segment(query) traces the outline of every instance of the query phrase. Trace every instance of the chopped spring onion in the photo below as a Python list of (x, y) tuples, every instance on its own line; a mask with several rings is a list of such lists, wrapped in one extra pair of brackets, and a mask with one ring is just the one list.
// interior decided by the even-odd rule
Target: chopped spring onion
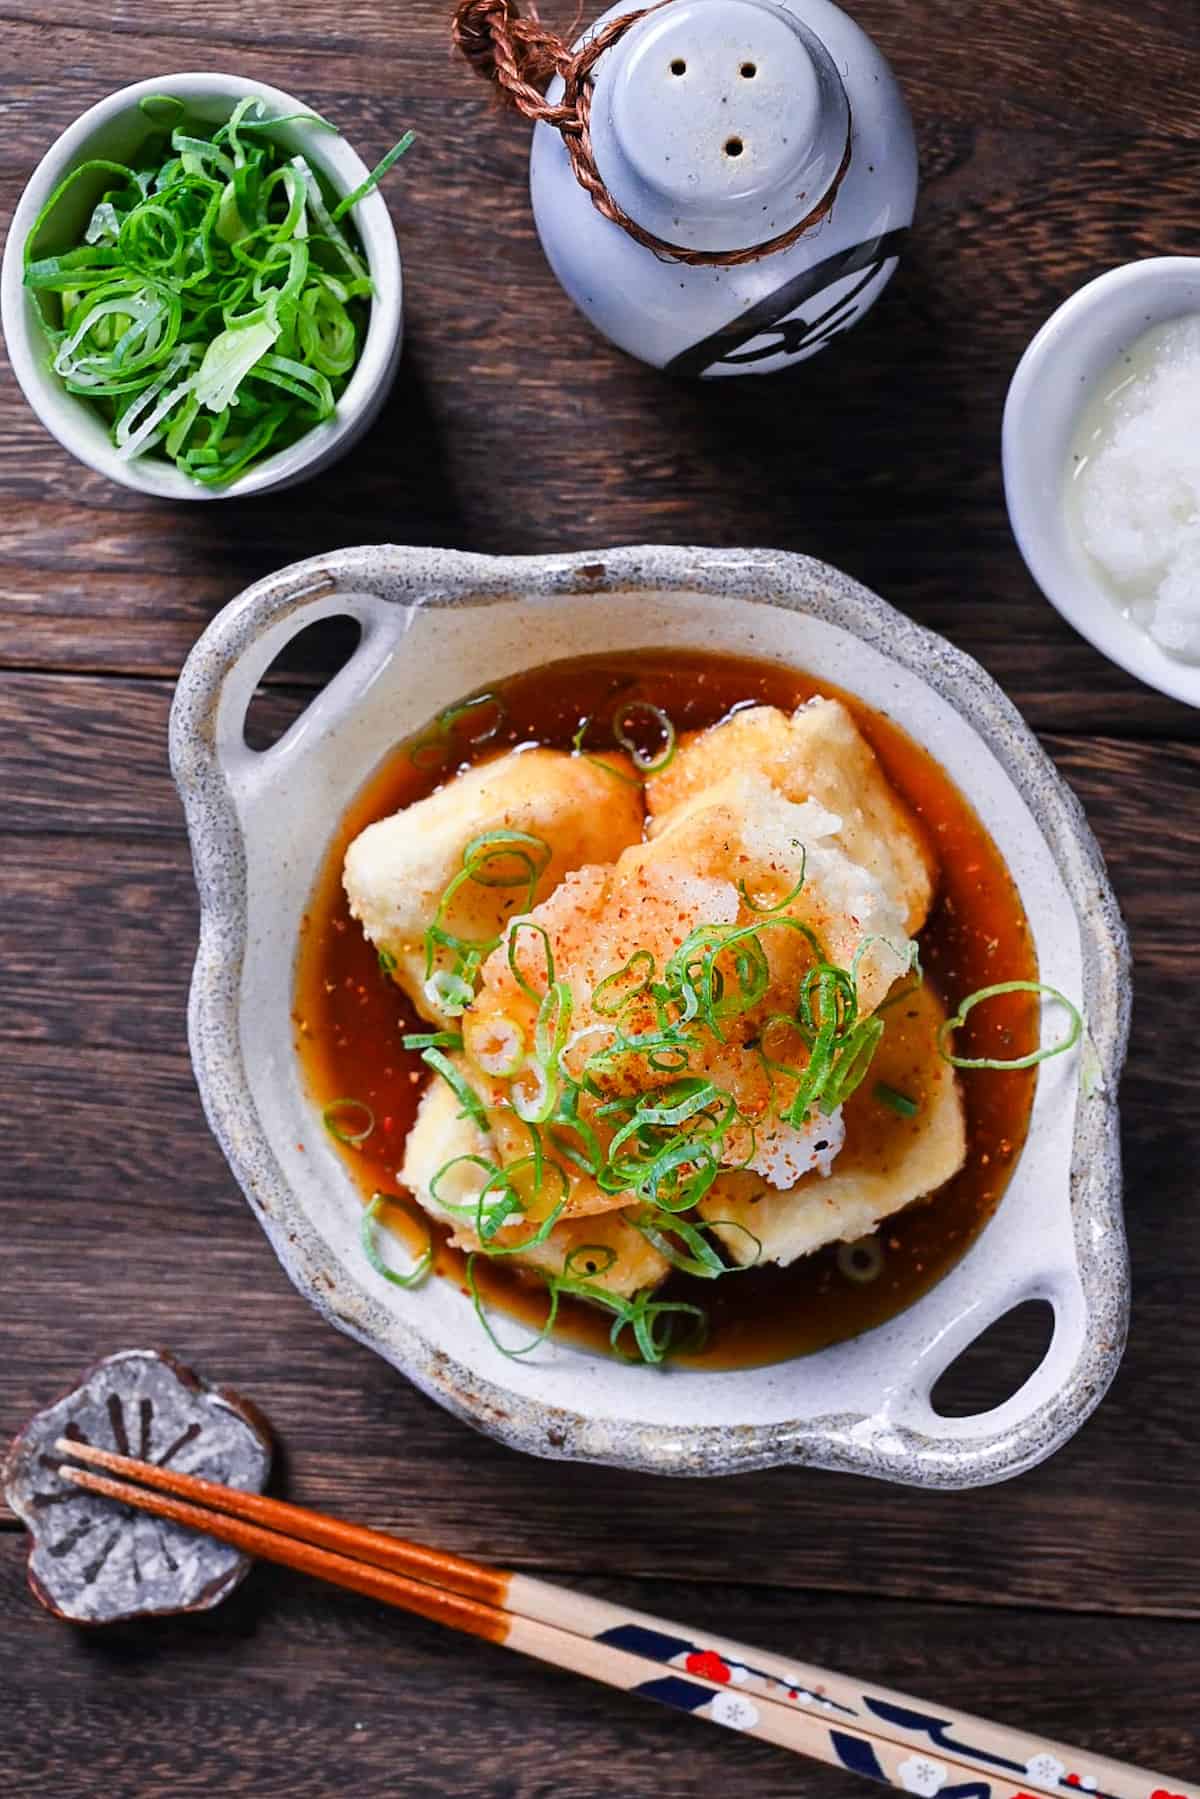
[(434, 769), (448, 765), (460, 736), (463, 743), (473, 748), (491, 741), (498, 735), (508, 715), (506, 703), (498, 693), (486, 692), (443, 710), (429, 729), (413, 746), (408, 757), (415, 767)]
[[(644, 1289), (628, 1299), (576, 1274), (574, 1270), (584, 1255), (602, 1253), (601, 1246), (580, 1246), (566, 1259), (562, 1275), (539, 1271), (549, 1296), (547, 1315), (539, 1331), (526, 1342), (514, 1347), (501, 1342), (492, 1327), (476, 1278), (477, 1253), (468, 1257), (465, 1272), (468, 1291), (481, 1326), (498, 1352), (514, 1360), (535, 1352), (553, 1332), (563, 1296), (580, 1298), (613, 1314), (609, 1345), (619, 1354), (628, 1355), (620, 1346), (626, 1330), (633, 1335), (637, 1358), (650, 1365), (661, 1365), (673, 1353), (694, 1353), (702, 1347), (707, 1334), (707, 1318), (701, 1307), (682, 1301), (654, 1300), (651, 1289)], [(679, 1326), (686, 1321), (689, 1328), (680, 1335)], [(606, 1261), (604, 1271), (612, 1264)]]
[[(703, 1308), (689, 1302), (652, 1299), (649, 1290), (641, 1290), (632, 1300), (618, 1302), (615, 1295), (607, 1295), (607, 1302), (616, 1314), (610, 1334), (610, 1345), (618, 1353), (653, 1366), (661, 1365), (672, 1356), (699, 1353), (708, 1337), (708, 1318)], [(625, 1330), (632, 1332), (638, 1357), (631, 1357), (620, 1345)], [(680, 1335), (679, 1326), (686, 1321), (688, 1328)], [(599, 1296), (594, 1292), (588, 1295), (595, 1303)]]
[(564, 1262), (564, 1274), (569, 1278), (593, 1278), (609, 1272), (617, 1262), (617, 1251), (610, 1245), (596, 1244), (575, 1246), (567, 1255)]
[(331, 216), (335, 223), (353, 206), (376, 188), (395, 163), (411, 146), (415, 139), (415, 133), (409, 129), (402, 137), (382, 158), (360, 186), (344, 197), (333, 209)]
[[(497, 1172), (496, 1164), (486, 1157), (471, 1153), (458, 1155), (443, 1164), (431, 1178), (429, 1188), (430, 1196), (441, 1210), (465, 1219), (479, 1220), (490, 1215), (490, 1208), (482, 1213), (479, 1204), (482, 1182), (477, 1185), (466, 1200), (452, 1200), (442, 1192), (442, 1183), (457, 1170), (466, 1167), (477, 1169), (487, 1181)], [(498, 1196), (495, 1207), (499, 1210), (503, 1205), (503, 1196)]]
[(497, 887), (518, 887), (537, 880), (549, 863), (552, 851), (545, 840), (533, 834), (513, 829), (498, 829), (481, 833), (470, 840), (464, 848), (462, 878), (469, 878), (482, 885)]
[[(534, 901), (539, 880), (551, 857), (550, 847), (541, 837), (512, 828), (480, 833), (463, 847), (462, 865), (441, 895), (432, 923), (424, 933), (426, 997), (436, 1009), (454, 1015), (463, 1013), (474, 999), (477, 977), (484, 960), (502, 941), (501, 937), (464, 938), (448, 929), (449, 908), (456, 895), (470, 882), (487, 887), (526, 888), (518, 909), (527, 911)], [(448, 963), (437, 965), (441, 952), (448, 954)], [(511, 967), (513, 954), (511, 933), (508, 954)]]
[(509, 969), (518, 985), (528, 998), (540, 1005), (543, 995), (537, 991), (518, 964), (517, 958), (519, 938), (522, 931), (528, 931), (540, 938), (544, 952), (546, 991), (553, 985), (555, 978), (554, 958), (549, 935), (543, 926), (528, 918), (520, 917), (514, 919), (507, 933), (506, 955)]
[(363, 1101), (348, 1097), (334, 1100), (325, 1107), (322, 1115), (325, 1128), (336, 1140), (348, 1146), (358, 1147), (370, 1136), (375, 1127), (375, 1116), (371, 1107)]
[[(37, 300), (58, 378), (102, 414), (121, 459), (154, 453), (203, 486), (225, 486), (265, 456), (291, 445), (332, 416), (361, 353), (373, 289), (365, 261), (337, 221), (373, 188), (413, 140), (408, 132), (361, 186), (330, 209), (318, 176), (302, 156), (293, 156), (271, 136), (271, 127), (298, 122), (334, 130), (314, 114), (272, 119), (259, 95), (241, 99), (223, 125), (187, 124), (184, 103), (162, 94), (142, 101), (148, 134), (128, 163), (94, 158), (74, 169), (48, 198), (24, 242), (25, 285)], [(65, 200), (81, 183), (93, 206), (76, 242), (45, 253)]]
[[(1070, 1050), (1078, 1043), (1083, 1031), (1082, 1015), (1076, 1006), (1058, 990), (1041, 982), (1015, 980), (992, 985), (978, 990), (962, 1001), (956, 1013), (944, 1021), (939, 1030), (938, 1041), (939, 1054), (952, 1066), (962, 1069), (1018, 1070), (1031, 1067)], [(951, 1053), (948, 1047), (954, 1032), (961, 1027), (974, 1007), (988, 999), (1010, 993), (1027, 993), (1041, 996), (1062, 1006), (1068, 1014), (1068, 1033), (1058, 1042), (1017, 1058), (1005, 1059), (988, 1057), (964, 1058)]]
[(827, 1115), (833, 1112), (853, 1094), (865, 1079), (885, 1028), (882, 1020), (872, 1016), (859, 1021), (852, 1031), (846, 1033), (832, 1060), (830, 1076), (819, 1099), (820, 1109)]
[(471, 1060), (485, 1073), (495, 1078), (509, 1078), (517, 1074), (525, 1060), (527, 1048), (523, 1032), (515, 1020), (503, 1014), (480, 1019), (469, 1013), (464, 1018), (463, 1044)]
[[(414, 1288), (426, 1278), (433, 1266), (433, 1235), (427, 1218), (417, 1205), (396, 1195), (376, 1193), (363, 1213), (360, 1231), (361, 1244), (367, 1259), (374, 1270), (390, 1283), (405, 1288)], [(425, 1245), (412, 1270), (403, 1274), (387, 1265), (380, 1254), (375, 1238), (375, 1224), (383, 1204), (401, 1207), (425, 1232)]]
[[(617, 742), (629, 755), (639, 773), (644, 776), (660, 773), (673, 761), (676, 749), (676, 731), (667, 713), (660, 707), (647, 701), (634, 699), (618, 707), (613, 718), (613, 734)], [(661, 743), (655, 751), (647, 752), (629, 729), (630, 718), (648, 719), (661, 737)]]
[[(496, 1170), (481, 1190), (478, 1201), (477, 1232), (489, 1255), (499, 1257), (523, 1253), (544, 1243), (564, 1212), (568, 1187), (567, 1177), (554, 1163), (546, 1165), (558, 1176), (562, 1196), (542, 1218), (530, 1220), (537, 1226), (532, 1234), (518, 1241), (497, 1244), (492, 1241), (500, 1229), (510, 1221), (528, 1218), (531, 1213), (515, 1184), (515, 1179), (534, 1163), (531, 1157)], [(499, 1201), (488, 1206), (488, 1196), (494, 1190), (499, 1196)]]
[(533, 1062), (521, 1070), (510, 1083), (509, 1096), (512, 1107), (518, 1117), (527, 1124), (539, 1125), (548, 1121), (553, 1115), (559, 1100), (559, 1090), (557, 1084), (543, 1065)]
[(884, 1261), (883, 1249), (876, 1236), (868, 1236), (855, 1241), (839, 1243), (836, 1257), (837, 1267), (844, 1277), (855, 1284), (864, 1285), (875, 1281), (883, 1271)]
[(536, 1351), (552, 1333), (557, 1320), (560, 1300), (560, 1289), (554, 1277), (549, 1277), (546, 1282), (549, 1295), (549, 1305), (546, 1317), (537, 1333), (524, 1343), (516, 1346), (503, 1343), (494, 1330), (477, 1284), (476, 1269), (481, 1254), (477, 1252), (466, 1257), (465, 1278), (469, 1296), (478, 1321), (492, 1345), (500, 1354), (510, 1359), (519, 1359)]
[(770, 903), (760, 903), (749, 894), (744, 881), (738, 881), (738, 892), (743, 902), (750, 911), (763, 915), (770, 915), (784, 911), (798, 896), (804, 887), (807, 861), (807, 848), (801, 845), (801, 872), (794, 886), (781, 898)]
[[(749, 1270), (761, 1258), (762, 1241), (746, 1228), (732, 1220), (715, 1220), (696, 1225), (652, 1206), (630, 1214), (630, 1222), (675, 1269), (698, 1278), (713, 1279)], [(719, 1225), (741, 1231), (755, 1246), (754, 1262), (730, 1266), (708, 1239), (707, 1234)]]
[[(648, 990), (655, 971), (655, 958), (647, 949), (636, 950), (623, 967), (601, 980), (591, 994), (591, 1009), (602, 1017), (614, 1017)], [(636, 971), (640, 968), (646, 971), (639, 976)]]
[(920, 1108), (918, 1102), (908, 1095), (884, 1082), (880, 1081), (875, 1084), (873, 1095), (877, 1101), (902, 1117), (911, 1118), (916, 1116)]
[[(647, 776), (662, 772), (675, 757), (677, 732), (665, 710), (647, 701), (634, 699), (620, 704), (613, 715), (611, 727), (615, 744), (629, 756), (637, 773), (632, 777), (597, 754), (583, 750), (584, 740), (593, 723), (591, 714), (583, 718), (572, 738), (572, 749), (586, 760), (626, 784), (640, 786)], [(647, 751), (629, 728), (631, 719), (649, 720), (661, 741), (655, 750)]]
[(583, 718), (572, 738), (572, 750), (585, 760), (624, 784), (640, 788), (642, 784), (641, 776), (628, 774), (608, 761), (603, 756), (584, 750), (582, 746), (593, 721), (590, 715)]
[(424, 995), (434, 1009), (453, 1016), (462, 1014), (473, 1000), (475, 991), (473, 980), (451, 969), (435, 969), (423, 983)]
[(440, 1048), (434, 1046), (423, 1049), (422, 1060), (445, 1080), (460, 1101), (464, 1116), (470, 1117), (480, 1128), (486, 1130), (488, 1123), (486, 1111), (480, 1098), (471, 1085)]

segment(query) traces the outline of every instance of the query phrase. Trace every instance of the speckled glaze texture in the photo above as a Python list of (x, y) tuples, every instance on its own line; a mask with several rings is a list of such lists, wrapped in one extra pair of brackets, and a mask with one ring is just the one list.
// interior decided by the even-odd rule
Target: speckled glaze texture
[[(172, 768), (186, 807), (202, 910), (189, 1020), (194, 1067), (210, 1124), (290, 1278), (327, 1320), (384, 1356), (440, 1404), (506, 1444), (528, 1452), (687, 1476), (799, 1463), (945, 1489), (1009, 1478), (1048, 1455), (1076, 1430), (1103, 1396), (1123, 1351), (1129, 1297), (1115, 1096), (1127, 1040), (1131, 977), (1125, 933), (1098, 849), (1077, 802), (1006, 697), (973, 661), (837, 571), (807, 558), (778, 553), (646, 547), (527, 559), (384, 546), (342, 551), (285, 569), (234, 600), (200, 639), (181, 676), (171, 720)], [(1077, 1057), (1042, 1067), (1028, 1141), (998, 1211), (961, 1262), (911, 1309), (876, 1330), (813, 1356), (753, 1371), (644, 1370), (552, 1342), (518, 1364), (496, 1353), (453, 1283), (433, 1281), (412, 1293), (391, 1288), (367, 1266), (357, 1246), (361, 1204), (302, 1087), (290, 1020), (296, 941), (311, 884), (341, 812), (391, 747), (451, 701), (487, 682), (571, 654), (677, 645), (769, 658), (839, 683), (893, 716), (949, 768), (992, 832), (1023, 894), (1044, 979), (1081, 997), (1091, 1035), (1082, 1084)], [(1043, 1362), (1021, 1389), (993, 1410), (970, 1418), (942, 1418), (929, 1399), (941, 1372), (995, 1319), (1029, 1297), (1053, 1306), (1056, 1330)], [(276, 746), (260, 754), (245, 747), (242, 722), (256, 683), (291, 635), (331, 615), (352, 615), (363, 631), (356, 654)]]

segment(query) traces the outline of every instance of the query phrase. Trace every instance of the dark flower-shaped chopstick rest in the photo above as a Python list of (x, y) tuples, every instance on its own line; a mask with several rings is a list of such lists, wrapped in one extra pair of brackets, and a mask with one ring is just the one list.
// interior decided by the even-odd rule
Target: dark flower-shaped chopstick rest
[(12, 1444), (2, 1471), (7, 1503), (30, 1530), (29, 1583), (37, 1598), (55, 1614), (78, 1623), (101, 1624), (140, 1616), (209, 1609), (229, 1593), (249, 1571), (249, 1559), (228, 1546), (168, 1522), (88, 1494), (62, 1478), (55, 1443), (61, 1437), (94, 1444), (240, 1488), (262, 1491), (269, 1475), (272, 1450), (265, 1424), (235, 1392), (211, 1387), (165, 1353), (129, 1349), (100, 1361), (74, 1390), (34, 1417)]

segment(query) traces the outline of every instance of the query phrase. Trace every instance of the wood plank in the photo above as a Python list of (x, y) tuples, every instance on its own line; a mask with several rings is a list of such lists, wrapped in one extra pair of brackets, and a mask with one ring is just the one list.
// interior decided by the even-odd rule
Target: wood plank
[[(761, 543), (818, 554), (857, 575), (928, 625), (968, 644), (1043, 729), (1200, 733), (1199, 714), (1150, 693), (1107, 664), (1048, 609), (1025, 572), (1005, 523), (998, 453), (1003, 392), (1024, 344), (1051, 308), (1085, 278), (1129, 256), (1186, 249), (1188, 150), (1172, 138), (1171, 82), (1157, 95), (1152, 132), (1112, 97), (1111, 24), (1103, 10), (1070, 43), (1082, 66), (1064, 81), (1032, 49), (1024, 25), (997, 46), (984, 107), (960, 52), (929, 86), (924, 41), (889, 30), (921, 115), (926, 186), (922, 220), (904, 269), (866, 326), (786, 382), (669, 383), (600, 342), (577, 317), (545, 268), (525, 201), (525, 127), (500, 117), (441, 53), (441, 4), (421, 0), (401, 95), (382, 102), (364, 73), (376, 46), (362, 16), (346, 29), (344, 54), (279, 43), (262, 70), (333, 113), (369, 154), (411, 121), (421, 137), (391, 192), (409, 263), (409, 346), (395, 393), (366, 442), (322, 481), (322, 505), (298, 509), (288, 494), (230, 506), (151, 505), (78, 467), (46, 437), (11, 383), (0, 400), (0, 479), (20, 504), (0, 524), (0, 661), (24, 667), (172, 673), (209, 617), (242, 586), (294, 558), (381, 537), (523, 552), (643, 540)], [(0, 203), (15, 201), (29, 137), (67, 119), (109, 79), (100, 69), (84, 78), (72, 30), (55, 32), (42, 79), (18, 89), (0, 133)], [(170, 39), (100, 37), (115, 80), (171, 64)], [(1168, 71), (1190, 71), (1179, 28), (1164, 12), (1146, 29)], [(1072, 96), (1105, 94), (1103, 121), (1072, 118)], [(1136, 190), (1138, 207), (1093, 205), (1094, 196)], [(1039, 95), (1030, 115), (1005, 116), (1014, 92)], [(946, 111), (963, 81), (971, 128)], [(821, 432), (797, 429), (796, 393)], [(560, 457), (563, 418), (575, 421), (569, 457)], [(483, 258), (490, 271), (486, 296), (472, 279)], [(520, 345), (536, 330), (537, 355), (520, 357)], [(521, 469), (521, 481), (495, 481), (499, 469)], [(179, 0), (163, 16), (185, 25)], [(46, 93), (58, 59), (64, 81)]]
[[(28, 1045), (6, 1080), (4, 1135), (16, 1205), (8, 1207), (6, 1251), (21, 1277), (0, 1320), (0, 1417), (10, 1427), (69, 1385), (97, 1354), (135, 1342), (164, 1343), (209, 1376), (245, 1387), (270, 1415), (286, 1447), (294, 1497), (477, 1554), (557, 1571), (668, 1574), (683, 1566), (714, 1577), (713, 1542), (728, 1543), (742, 1582), (1099, 1611), (1109, 1609), (1198, 1617), (1200, 1601), (1178, 1574), (1194, 1550), (1194, 1438), (1190, 1425), (1196, 1331), (1185, 1298), (1200, 1279), (1197, 1234), (1178, 1225), (1185, 1202), (1177, 1159), (1140, 1144), (1142, 1175), (1129, 1216), (1141, 1275), (1133, 1336), (1122, 1373), (1098, 1416), (1050, 1464), (989, 1494), (927, 1495), (819, 1473), (764, 1473), (687, 1488), (611, 1470), (536, 1463), (475, 1436), (425, 1401), (370, 1353), (329, 1331), (285, 1281), (204, 1128), (182, 1047), (174, 1057)], [(1012, 1344), (999, 1354), (1001, 1369), (1017, 1360)]]
[[(0, 1605), (8, 1622), (0, 1646), (0, 1679), (12, 1720), (0, 1737), (0, 1774), (14, 1799), (86, 1789), (63, 1784), (62, 1744), (87, 1744), (88, 1792), (256, 1794), (257, 1799), (326, 1799), (331, 1790), (376, 1799), (438, 1799), (450, 1792), (500, 1799), (592, 1799), (598, 1793), (698, 1799), (717, 1788), (767, 1799), (856, 1799), (861, 1782), (630, 1696), (620, 1695), (273, 1568), (260, 1568), (216, 1613), (97, 1633), (71, 1631), (46, 1617), (21, 1590), (21, 1542), (0, 1537)], [(1013, 1609), (987, 1620), (956, 1607), (866, 1604), (691, 1583), (686, 1576), (672, 1583), (588, 1582), (590, 1591), (685, 1622), (738, 1634), (750, 1642), (905, 1686), (921, 1695), (1186, 1776), (1194, 1771), (1194, 1707), (1200, 1664), (1194, 1628), (1127, 1618), (1098, 1623)]]
[[(919, 119), (951, 118), (973, 128), (997, 122), (1085, 133), (1140, 132), (1149, 120), (1165, 134), (1194, 135), (1194, 96), (1188, 85), (1199, 55), (1192, 20), (1167, 0), (1147, 0), (1138, 8), (1135, 57), (1128, 16), (1106, 0), (1074, 0), (1067, 13), (1050, 0), (1032, 0), (1020, 9), (922, 0), (920, 29), (883, 0), (861, 0), (854, 15), (891, 59)], [(37, 46), (37, 60), (13, 56), (5, 92), (17, 102), (46, 85), (45, 108), (6, 135), (9, 152), (28, 148), (30, 123), (48, 130), (58, 111), (70, 117), (72, 87), (93, 89), (116, 67), (129, 80), (188, 65), (174, 47), (196, 42), (233, 56), (252, 46), (258, 73), (314, 102), (332, 90), (375, 110), (396, 105), (396, 91), (452, 101), (483, 92), (467, 71), (448, 56), (448, 7), (440, 0), (408, 0), (401, 26), (363, 0), (344, 6), (333, 21), (303, 5), (267, 37), (239, 0), (218, 0), (199, 22), (183, 0), (165, 0), (150, 21), (120, 0), (97, 20), (85, 43), (91, 59), (81, 66), (82, 28), (48, 9), (44, 0), (5, 0), (0, 13), (16, 45)], [(381, 52), (396, 60), (396, 85), (382, 92), (376, 60)], [(563, 5), (545, 13), (547, 24), (570, 32), (574, 9)], [(584, 22), (603, 10), (594, 1), (578, 9)], [(978, 47), (986, 30), (986, 56)]]

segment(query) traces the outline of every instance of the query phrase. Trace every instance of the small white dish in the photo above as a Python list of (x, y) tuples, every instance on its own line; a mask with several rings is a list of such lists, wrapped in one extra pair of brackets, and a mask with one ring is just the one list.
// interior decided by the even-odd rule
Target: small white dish
[[(1122, 1354), (1128, 1299), (1116, 1095), (1128, 1028), (1130, 979), (1126, 938), (1100, 855), (1077, 802), (1019, 715), (976, 663), (831, 567), (783, 552), (645, 547), (533, 558), (499, 558), (388, 545), (344, 550), (281, 570), (228, 605), (195, 645), (178, 683), (171, 721), (172, 768), (185, 805), (201, 902), (200, 940), (188, 1014), (193, 1066), (210, 1124), (289, 1277), (327, 1319), (389, 1360), (441, 1405), (515, 1449), (682, 1476), (801, 1462), (930, 1487), (971, 1487), (1015, 1475), (1061, 1446), (1100, 1401)], [(481, 1329), (461, 1288), (442, 1279), (402, 1293), (369, 1267), (360, 1248), (361, 1198), (315, 1114), (293, 1045), (294, 959), (312, 884), (345, 807), (394, 745), (469, 691), (570, 655), (671, 647), (764, 657), (849, 689), (896, 719), (953, 774), (1005, 857), (1029, 915), (1042, 979), (1080, 999), (1090, 1027), (1089, 1077), (1067, 1056), (1041, 1068), (1028, 1138), (999, 1208), (961, 1261), (913, 1306), (877, 1329), (799, 1360), (730, 1371), (645, 1369), (550, 1340), (525, 1361), (506, 1360)], [(993, 1322), (1032, 1297), (1052, 1306), (1055, 1331), (1042, 1363), (1002, 1404), (968, 1417), (943, 1415), (931, 1397), (943, 1372)], [(264, 670), (307, 624), (336, 615), (358, 620), (362, 636), (353, 657), (275, 745), (257, 752), (245, 742), (244, 715)]]
[[(25, 240), (47, 200), (70, 170), (92, 158), (126, 159), (155, 127), (139, 108), (145, 98), (167, 94), (183, 102), (190, 117), (212, 124), (224, 123), (242, 97), (259, 95), (276, 116), (319, 110), (264, 82), (222, 73), (190, 73), (156, 76), (114, 92), (78, 118), (43, 157), (21, 196), (10, 224), (0, 277), (0, 319), (13, 371), (29, 403), (46, 429), (77, 459), (125, 487), (173, 500), (213, 500), (274, 491), (308, 478), (340, 458), (374, 421), (394, 377), (402, 342), (402, 275), (396, 236), (385, 201), (376, 190), (357, 203), (351, 214), (375, 287), (362, 354), (332, 418), (225, 486), (214, 490), (193, 481), (167, 460), (150, 456), (121, 460), (100, 415), (83, 399), (68, 392), (50, 366), (50, 350), (34, 297), (23, 286)], [(277, 140), (306, 158), (339, 194), (350, 193), (369, 177), (369, 170), (344, 137), (298, 122), (281, 128)], [(56, 221), (65, 243), (87, 218), (101, 185), (92, 193), (82, 181), (59, 209)]]
[(1149, 329), (1176, 317), (1200, 311), (1200, 258), (1162, 257), (1126, 264), (1085, 285), (1058, 309), (1035, 336), (1022, 357), (1009, 390), (1003, 421), (1003, 465), (1006, 496), (1012, 529), (1030, 573), (1054, 608), (1105, 656), (1147, 684), (1190, 705), (1200, 707), (1200, 666), (1168, 656), (1124, 611), (1072, 531), (1065, 503), (1071, 446), (1083, 412), (1118, 359)]

